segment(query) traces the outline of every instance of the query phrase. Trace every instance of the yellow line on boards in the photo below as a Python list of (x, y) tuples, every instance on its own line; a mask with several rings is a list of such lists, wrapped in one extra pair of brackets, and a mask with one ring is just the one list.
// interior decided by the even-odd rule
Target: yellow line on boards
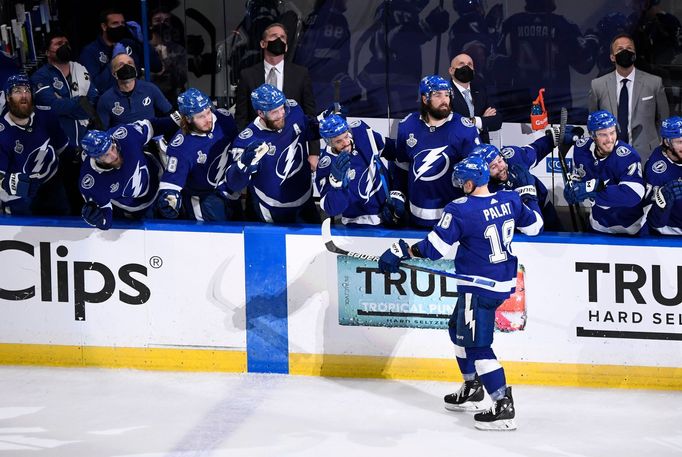
[(28, 344), (0, 344), (0, 365), (39, 365), (44, 366), (126, 368), (153, 370), (207, 371), (246, 372), (246, 351), (173, 348), (146, 348), (79, 346)]

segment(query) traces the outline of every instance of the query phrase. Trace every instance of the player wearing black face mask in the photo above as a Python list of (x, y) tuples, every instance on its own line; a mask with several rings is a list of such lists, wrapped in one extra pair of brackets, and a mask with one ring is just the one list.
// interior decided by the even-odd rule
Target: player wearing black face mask
[(495, 108), (490, 105), (484, 83), (480, 77), (476, 78), (473, 59), (467, 54), (462, 53), (453, 58), (449, 71), (451, 79), (452, 94), (451, 103), (452, 111), (472, 119), (478, 130), (481, 140), (485, 143), (489, 143), (489, 132), (499, 130), (502, 121)]

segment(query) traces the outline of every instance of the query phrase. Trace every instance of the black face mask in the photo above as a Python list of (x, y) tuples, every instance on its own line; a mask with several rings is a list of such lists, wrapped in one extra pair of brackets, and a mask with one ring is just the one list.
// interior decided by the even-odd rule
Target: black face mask
[(636, 59), (636, 54), (633, 52), (626, 49), (619, 52), (615, 55), (615, 60), (618, 65), (622, 67), (627, 68), (631, 67), (634, 63)]
[(126, 26), (120, 26), (112, 28), (107, 28), (107, 35), (108, 39), (112, 42), (119, 42), (124, 39), (130, 37), (130, 34)]
[(116, 76), (119, 81), (134, 79), (137, 77), (137, 72), (135, 67), (131, 65), (126, 64), (120, 68), (116, 72)]
[(454, 74), (455, 79), (464, 83), (468, 83), (472, 81), (474, 77), (474, 70), (468, 66), (465, 66), (455, 69)]
[(71, 61), (72, 55), (72, 50), (69, 44), (67, 43), (61, 46), (56, 50), (55, 55), (59, 62), (63, 63), (67, 63)]
[(282, 39), (278, 38), (268, 42), (267, 46), (267, 50), (274, 55), (278, 56), (284, 54), (286, 50), (286, 45)]

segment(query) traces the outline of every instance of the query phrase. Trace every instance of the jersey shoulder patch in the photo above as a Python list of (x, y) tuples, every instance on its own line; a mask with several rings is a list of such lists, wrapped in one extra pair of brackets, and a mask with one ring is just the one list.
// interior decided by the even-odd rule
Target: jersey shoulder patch
[(453, 203), (457, 204), (461, 204), (465, 203), (468, 199), (468, 197), (466, 196), (462, 197), (461, 197), (454, 200)]
[(667, 165), (665, 161), (663, 160), (659, 160), (654, 163), (653, 164), (651, 168), (653, 172), (658, 173), (660, 174), (665, 172), (667, 169)]
[(624, 157), (628, 155), (632, 152), (628, 147), (624, 146), (619, 146), (616, 150), (616, 154), (620, 157)]
[(296, 100), (292, 99), (287, 99), (286, 103), (287, 103), (288, 106), (293, 107), (298, 106), (298, 104)]
[(590, 139), (586, 137), (582, 137), (577, 140), (575, 144), (577, 147), (581, 147), (585, 145), (589, 140)]
[(465, 127), (470, 128), (475, 127), (475, 124), (470, 118), (466, 117), (461, 117), (461, 122)]
[(241, 139), (247, 139), (253, 136), (253, 130), (252, 132), (251, 128), (247, 128), (240, 133), (239, 133), (238, 137)]
[(184, 141), (184, 135), (180, 133), (178, 133), (172, 140), (170, 143), (171, 146), (176, 147), (180, 146)]
[(91, 189), (94, 185), (95, 181), (94, 177), (90, 174), (87, 174), (82, 178), (81, 183), (81, 187), (84, 189)]
[(227, 109), (223, 108), (218, 108), (217, 111), (226, 116), (230, 116), (231, 117), (232, 115)]
[(318, 164), (318, 168), (324, 168), (328, 167), (331, 163), (331, 158), (329, 155), (325, 155), (319, 162)]
[(359, 120), (356, 120), (352, 121), (348, 124), (350, 128), (355, 128), (360, 126), (362, 122)]
[(112, 135), (113, 138), (119, 140), (124, 139), (127, 135), (127, 129), (124, 127), (118, 127), (120, 128), (116, 129)]
[(508, 159), (512, 158), (515, 154), (515, 149), (511, 147), (504, 147), (500, 152), (500, 153), (504, 158)]

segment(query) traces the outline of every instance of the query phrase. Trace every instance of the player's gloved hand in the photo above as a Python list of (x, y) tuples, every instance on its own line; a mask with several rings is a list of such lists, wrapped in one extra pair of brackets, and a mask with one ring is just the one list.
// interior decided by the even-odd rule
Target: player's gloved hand
[(141, 25), (134, 21), (127, 21), (126, 24), (132, 35), (135, 39), (141, 43), (143, 42), (143, 35)]
[(527, 168), (520, 164), (514, 164), (509, 167), (509, 174), (507, 183), (510, 188), (515, 190), (520, 195), (523, 202), (527, 202), (529, 200), (537, 200), (537, 191), (535, 185), (535, 180), (533, 176)]
[(348, 178), (347, 173), (350, 168), (351, 162), (351, 154), (347, 151), (342, 151), (333, 161), (330, 168), (329, 182), (332, 187), (336, 189), (343, 188), (343, 189), (347, 188), (349, 179)]
[(550, 127), (545, 130), (545, 135), (549, 136), (552, 138), (555, 148), (561, 144), (566, 145), (573, 145), (577, 139), (581, 138), (584, 134), (584, 129), (580, 127), (570, 125), (566, 125), (565, 132), (563, 138), (559, 138), (560, 128), (557, 126)]
[(181, 195), (178, 191), (169, 189), (164, 189), (159, 191), (159, 194), (157, 198), (156, 206), (159, 213), (163, 218), (172, 219), (176, 219), (180, 213), (182, 203), (182, 199)]
[(585, 200), (591, 200), (595, 199), (598, 192), (599, 182), (597, 179), (591, 179), (585, 182), (579, 181), (570, 181), (564, 188), (564, 196), (568, 204), (577, 204)]
[(258, 171), (260, 158), (268, 151), (269, 147), (265, 142), (252, 141), (254, 142), (250, 143), (239, 157), (237, 164), (239, 170), (245, 174), (252, 175)]
[(10, 173), (3, 178), (3, 188), (11, 195), (26, 198), (33, 198), (36, 196), (41, 183), (39, 180), (31, 178), (27, 173)]
[(333, 114), (337, 114), (344, 119), (346, 119), (348, 112), (348, 108), (345, 107), (338, 103), (334, 103), (328, 107), (317, 116), (318, 122), (327, 117)]
[(405, 209), (405, 197), (402, 192), (395, 190), (390, 192), (390, 198), (387, 199), (382, 209), (380, 216), (383, 223), (387, 225), (398, 225), (404, 220), (406, 212)]
[(111, 227), (113, 216), (112, 208), (108, 207), (100, 207), (93, 201), (87, 201), (82, 208), (81, 214), (86, 223), (101, 230), (107, 230)]
[(449, 26), (449, 13), (445, 9), (440, 7), (436, 7), (426, 16), (425, 23), (429, 26), (431, 30), (434, 34), (439, 35), (446, 31)]
[(399, 271), (399, 265), (402, 260), (410, 259), (408, 244), (402, 239), (397, 242), (393, 243), (391, 247), (382, 254), (379, 260), (379, 268), (382, 273), (394, 273)]
[(662, 209), (670, 208), (674, 205), (675, 201), (682, 200), (682, 181), (674, 180), (676, 181), (671, 181), (660, 187), (659, 187), (654, 195), (654, 200), (658, 206)]

